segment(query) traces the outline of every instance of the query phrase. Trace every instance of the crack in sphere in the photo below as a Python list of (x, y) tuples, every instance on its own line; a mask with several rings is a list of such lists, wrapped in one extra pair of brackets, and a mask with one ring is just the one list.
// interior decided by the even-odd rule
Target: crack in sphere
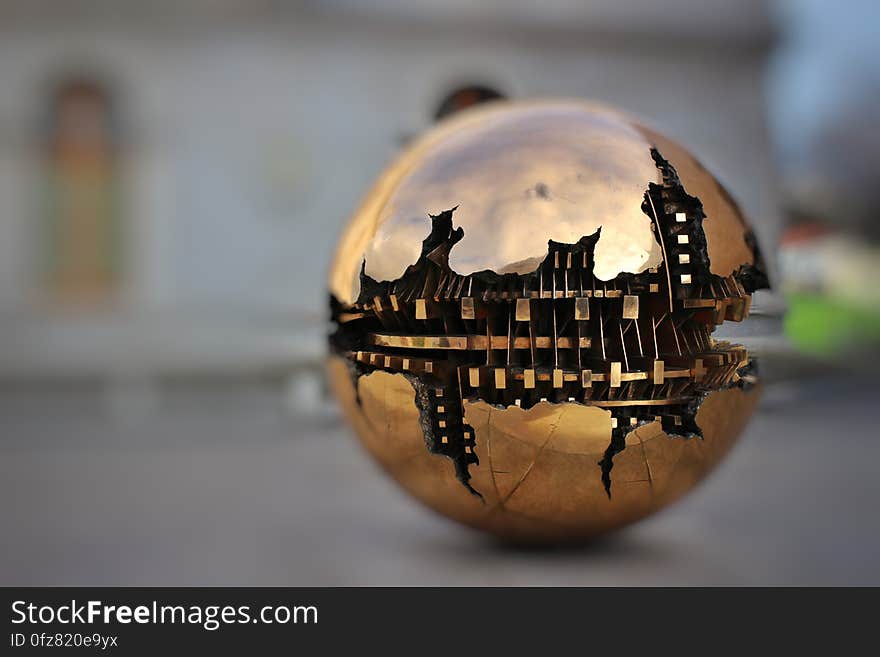
[(465, 112), (441, 124), (405, 152), (380, 179), (344, 233), (331, 271), (331, 382), (362, 443), (404, 488), (441, 514), (511, 540), (535, 542), (580, 541), (637, 520), (683, 495), (710, 471), (735, 440), (757, 401), (755, 365), (745, 348), (712, 338), (717, 324), (746, 319), (753, 290), (766, 286), (764, 268), (751, 231), (730, 197), (686, 150), (615, 110), (584, 103), (503, 103)]

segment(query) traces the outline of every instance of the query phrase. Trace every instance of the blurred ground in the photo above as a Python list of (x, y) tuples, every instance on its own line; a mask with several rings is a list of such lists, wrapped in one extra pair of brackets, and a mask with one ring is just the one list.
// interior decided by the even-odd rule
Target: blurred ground
[(0, 422), (5, 428), (0, 449), (0, 522), (4, 528), (4, 557), (0, 563), (0, 585), (880, 585), (880, 516), (875, 505), (880, 496), (876, 465), (880, 458), (872, 393), (864, 379), (850, 375), (833, 381), (772, 384), (761, 408), (737, 449), (710, 480), (687, 499), (662, 514), (596, 544), (580, 549), (534, 551), (501, 546), (433, 515), (411, 502), (377, 471), (334, 412), (292, 416), (283, 412), (277, 385), (218, 383), (175, 391), (157, 419), (123, 424), (104, 413), (87, 387), (30, 390), (20, 385), (0, 395)]

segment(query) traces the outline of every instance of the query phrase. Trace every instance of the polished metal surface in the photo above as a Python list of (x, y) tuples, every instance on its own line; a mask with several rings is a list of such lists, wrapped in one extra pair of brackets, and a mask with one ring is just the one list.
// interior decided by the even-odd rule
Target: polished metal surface
[(385, 172), (344, 233), (330, 276), (334, 327), (329, 381), (366, 449), (404, 489), (433, 509), (463, 523), (518, 543), (583, 541), (647, 516), (683, 495), (711, 471), (734, 443), (757, 403), (760, 387), (746, 348), (712, 338), (716, 325), (748, 318), (752, 292), (764, 285), (763, 270), (747, 225), (722, 187), (687, 151), (618, 111), (584, 102), (494, 103), (446, 121), (410, 148)]
[(565, 542), (588, 539), (638, 520), (678, 499), (706, 476), (728, 452), (755, 408), (760, 393), (734, 388), (712, 392), (700, 408), (698, 421), (704, 428), (704, 438), (685, 439), (665, 434), (657, 421), (628, 432), (625, 448), (615, 460), (615, 492), (609, 498), (599, 477), (590, 476), (606, 451), (612, 432), (612, 413), (594, 405), (542, 403), (525, 411), (517, 407), (499, 408), (481, 401), (465, 402), (465, 417), (476, 433), (475, 448), (480, 465), (473, 469), (472, 485), (482, 493), (482, 499), (473, 495), (457, 481), (447, 461), (426, 450), (413, 385), (401, 375), (378, 371), (362, 377), (354, 384), (343, 360), (334, 357), (329, 364), (330, 384), (364, 446), (388, 474), (409, 493), (428, 506), (459, 522), (516, 542)]
[(546, 252), (547, 240), (571, 243), (602, 228), (596, 251), (596, 277), (609, 281), (624, 272), (638, 273), (662, 263), (662, 251), (642, 206), (649, 183), (660, 181), (650, 150), (655, 148), (676, 167), (686, 190), (701, 199), (706, 216), (704, 223), (713, 274), (728, 276), (740, 265), (754, 262), (744, 237), (747, 229), (739, 210), (713, 176), (683, 148), (618, 110), (582, 101), (509, 102), (501, 101), (451, 117), (414, 143), (383, 174), (352, 219), (340, 243), (331, 272), (331, 292), (343, 303), (355, 300), (362, 262), (368, 275), (378, 280), (395, 280), (418, 259), (422, 241), (431, 228), (429, 216), (457, 206), (456, 224), (464, 229), (464, 237), (450, 256), (451, 269), (465, 275), (487, 269), (500, 274), (532, 272)]

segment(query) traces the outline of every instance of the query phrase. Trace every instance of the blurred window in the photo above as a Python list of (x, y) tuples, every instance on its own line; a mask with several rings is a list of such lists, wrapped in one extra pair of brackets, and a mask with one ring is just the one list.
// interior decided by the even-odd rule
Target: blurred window
[(118, 197), (119, 166), (111, 95), (102, 84), (86, 78), (65, 79), (51, 91), (43, 139), (44, 178), (42, 188), (44, 235), (42, 251), (46, 284), (51, 298), (58, 303), (82, 305), (104, 304), (114, 295), (119, 282), (120, 260), (119, 248), (120, 224)]

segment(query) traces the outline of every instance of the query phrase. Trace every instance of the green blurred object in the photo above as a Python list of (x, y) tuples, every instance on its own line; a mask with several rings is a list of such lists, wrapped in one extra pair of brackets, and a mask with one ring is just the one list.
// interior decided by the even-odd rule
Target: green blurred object
[(788, 304), (788, 310), (784, 322), (784, 333), (800, 350), (817, 355), (830, 355), (854, 347), (880, 344), (880, 309), (855, 304), (848, 300), (807, 293), (789, 293), (786, 297)]

